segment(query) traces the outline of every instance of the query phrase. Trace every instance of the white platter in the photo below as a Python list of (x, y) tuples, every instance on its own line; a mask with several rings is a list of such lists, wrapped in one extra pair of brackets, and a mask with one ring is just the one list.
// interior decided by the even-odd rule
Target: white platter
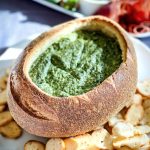
[(150, 32), (145, 32), (147, 33), (137, 33), (139, 34), (128, 33), (134, 37), (139, 38), (145, 38), (150, 37)]
[(46, 0), (32, 0), (40, 4), (53, 9), (62, 13), (66, 14), (75, 18), (80, 18), (85, 16), (79, 12), (75, 12), (65, 9), (62, 7), (56, 4), (53, 4), (53, 3)]
[[(138, 80), (142, 80), (150, 78), (150, 49), (144, 44), (138, 40), (134, 38), (131, 38), (133, 42), (136, 52), (137, 56), (138, 68)], [(0, 150), (23, 150), (23, 147), (25, 143), (29, 140), (37, 140), (45, 142), (46, 140), (46, 138), (42, 138), (29, 134), (28, 133), (24, 131), (23, 135), (18, 139), (14, 140), (9, 139), (5, 138), (0, 135)], [(13, 47), (8, 49), (0, 58), (0, 75), (2, 75), (3, 74), (5, 69), (12, 65), (15, 59), (18, 55), (23, 49), (25, 46), (30, 40), (29, 39), (17, 44)], [(33, 37), (35, 37), (34, 35)], [(16, 55), (13, 55), (14, 54)]]
[[(75, 11), (75, 12), (68, 10), (67, 10), (60, 6), (56, 4), (53, 4), (53, 3), (46, 0), (33, 0), (33, 1), (45, 6), (53, 9), (57, 11), (73, 17), (76, 18), (81, 18), (86, 16), (90, 16), (86, 14), (90, 14), (89, 13), (92, 15), (91, 11), (92, 7), (92, 5), (89, 7), (87, 7), (89, 4), (84, 4), (87, 8), (84, 8), (84, 10), (86, 15), (82, 14), (81, 12), (83, 11), (79, 10), (81, 11)], [(129, 33), (130, 35), (136, 38), (143, 38), (150, 37), (150, 32), (145, 32), (147, 33), (140, 33), (136, 34), (132, 33)], [(108, 2), (109, 1), (104, 2), (107, 4)], [(84, 3), (88, 3), (86, 2), (81, 2)]]

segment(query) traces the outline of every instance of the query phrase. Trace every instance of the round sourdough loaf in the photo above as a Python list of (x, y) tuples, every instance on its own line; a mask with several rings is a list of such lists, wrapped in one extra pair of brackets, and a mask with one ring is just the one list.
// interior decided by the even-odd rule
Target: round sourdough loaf
[[(48, 32), (44, 33), (34, 40), (26, 47), (24, 51), (17, 60), (14, 66), (11, 71), (8, 83), (8, 97), (9, 95), (8, 104), (12, 115), (19, 125), (27, 131), (32, 134), (44, 137), (66, 137), (73, 136), (86, 133), (95, 129), (106, 123), (111, 116), (117, 113), (125, 106), (129, 104), (131, 100), (136, 88), (137, 78), (137, 68), (136, 57), (135, 53), (134, 48), (129, 38), (127, 33), (116, 23), (107, 18), (100, 16), (93, 16), (74, 20), (57, 26), (53, 28)], [(80, 95), (75, 96), (63, 97), (59, 97), (51, 96), (46, 93), (40, 89), (34, 84), (29, 76), (29, 70), (34, 60), (53, 42), (60, 37), (79, 29), (94, 30), (100, 30), (105, 33), (111, 36), (116, 37), (120, 45), (122, 52), (122, 57), (123, 61), (119, 67), (112, 75), (105, 79), (102, 83), (95, 87), (90, 91)]]

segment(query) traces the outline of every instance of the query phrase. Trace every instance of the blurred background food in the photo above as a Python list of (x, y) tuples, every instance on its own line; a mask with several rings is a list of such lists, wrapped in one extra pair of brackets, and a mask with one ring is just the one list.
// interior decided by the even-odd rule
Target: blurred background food
[(150, 1), (148, 0), (112, 0), (112, 2), (108, 4), (97, 10), (95, 14), (98, 15), (103, 15), (108, 17), (114, 20), (120, 24), (123, 28), (129, 32), (137, 34), (137, 33), (150, 32)]
[(66, 9), (73, 11), (77, 11), (79, 5), (78, 4), (78, 0), (48, 0), (48, 1), (58, 5)]
[(53, 26), (63, 22), (71, 20), (75, 18), (78, 18), (86, 16), (95, 15), (103, 15), (108, 17), (114, 20), (119, 23), (122, 27), (135, 37), (141, 38), (140, 40), (144, 41), (148, 45), (150, 46), (149, 38), (150, 36), (150, 0), (20, 0), (0, 0), (0, 28), (4, 30), (0, 30), (0, 55), (9, 47), (25, 39), (25, 38), (34, 34), (41, 33), (49, 29), (49, 26)]
[[(114, 20), (120, 24), (124, 29), (131, 33), (137, 34), (140, 33), (150, 32), (150, 1), (148, 0), (48, 0), (48, 1), (66, 9), (74, 12), (75, 11), (79, 12), (86, 16), (93, 15), (103, 15), (108, 17)], [(38, 2), (41, 0), (37, 0)]]
[(80, 5), (79, 10), (80, 12), (87, 16), (92, 15), (99, 9), (109, 3), (110, 3), (110, 0), (79, 0), (79, 7)]

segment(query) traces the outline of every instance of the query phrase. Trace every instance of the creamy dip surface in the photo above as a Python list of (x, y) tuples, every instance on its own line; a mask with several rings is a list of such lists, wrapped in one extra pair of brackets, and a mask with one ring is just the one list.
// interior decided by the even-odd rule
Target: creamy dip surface
[(79, 95), (89, 91), (106, 79), (109, 76), (119, 67), (122, 62), (122, 52), (117, 39), (108, 36), (100, 31), (94, 31), (80, 30), (71, 33), (61, 38), (50, 45), (33, 63), (30, 68), (29, 73), (30, 77), (35, 84), (41, 89), (50, 95), (54, 96), (63, 97)]

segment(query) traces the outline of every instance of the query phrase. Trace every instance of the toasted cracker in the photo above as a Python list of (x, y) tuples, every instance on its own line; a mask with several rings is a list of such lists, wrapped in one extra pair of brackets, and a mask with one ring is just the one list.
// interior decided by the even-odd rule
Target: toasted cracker
[[(26, 144), (25, 142), (24, 149), (25, 150), (45, 150), (45, 146), (42, 142), (33, 140), (28, 141)], [(50, 149), (49, 148), (49, 150), (50, 150)]]
[(117, 149), (118, 150), (134, 150), (126, 146), (124, 146)]
[(8, 138), (16, 138), (20, 137), (22, 133), (22, 129), (19, 127), (15, 121), (13, 121), (9, 122), (9, 123), (5, 125), (0, 127), (0, 133), (4, 136)]
[(143, 125), (144, 124), (150, 124), (150, 108), (148, 108), (144, 110), (144, 115), (141, 121)]
[(5, 75), (1, 77), (0, 78), (0, 88), (1, 90), (5, 90), (7, 85), (7, 76)]
[(129, 137), (134, 136), (134, 127), (131, 123), (127, 122), (119, 122), (112, 128), (112, 132), (114, 136), (121, 137)]
[(135, 126), (134, 130), (134, 134), (137, 135), (146, 134), (150, 133), (150, 126), (146, 125), (141, 125), (139, 126)]
[(94, 146), (92, 142), (92, 138), (90, 134), (85, 134), (83, 135), (82, 135), (74, 137), (68, 138), (64, 140), (65, 144), (65, 150), (81, 150), (79, 149), (87, 150), (91, 149), (92, 150), (91, 148)]
[(109, 149), (109, 150), (113, 149), (112, 141), (112, 137), (108, 132), (106, 129), (101, 128), (101, 129), (95, 131), (91, 134), (93, 142), (96, 147), (100, 149)]
[(6, 73), (6, 77), (8, 77), (10, 73), (10, 68), (7, 68), (5, 72)]
[(139, 82), (137, 87), (137, 91), (144, 96), (150, 98), (150, 80), (146, 80), (142, 82)]
[(1, 112), (0, 115), (0, 126), (2, 126), (8, 123), (13, 120), (13, 119), (9, 111), (3, 111), (5, 112)]
[(142, 146), (150, 144), (149, 143), (149, 137), (145, 134), (141, 135), (139, 135), (127, 138), (120, 138), (120, 137), (113, 140), (113, 144), (114, 148), (121, 148), (122, 146), (126, 146), (131, 148), (132, 149), (138, 149)]
[(0, 93), (0, 105), (3, 105), (7, 103), (7, 93), (6, 89)]
[(146, 143), (148, 144), (144, 145), (137, 149), (138, 150), (150, 150), (150, 143)]
[(114, 116), (109, 119), (108, 122), (109, 126), (112, 127), (117, 123), (120, 122), (124, 121), (122, 117), (123, 116), (119, 114), (119, 115)]
[(139, 94), (135, 94), (133, 98), (133, 104), (141, 104), (142, 102), (142, 96)]
[(65, 144), (63, 140), (59, 138), (53, 138), (47, 141), (49, 142), (46, 143), (46, 147), (45, 150), (51, 150), (49, 149), (56, 150), (65, 150)]
[(143, 108), (145, 109), (150, 108), (150, 99), (145, 99), (143, 102)]
[(0, 113), (3, 112), (6, 107), (6, 105), (0, 105)]
[(133, 104), (128, 110), (125, 116), (125, 120), (128, 122), (129, 122), (134, 125), (140, 124), (139, 123), (142, 118), (144, 114), (144, 110), (142, 106), (143, 105), (139, 105)]

